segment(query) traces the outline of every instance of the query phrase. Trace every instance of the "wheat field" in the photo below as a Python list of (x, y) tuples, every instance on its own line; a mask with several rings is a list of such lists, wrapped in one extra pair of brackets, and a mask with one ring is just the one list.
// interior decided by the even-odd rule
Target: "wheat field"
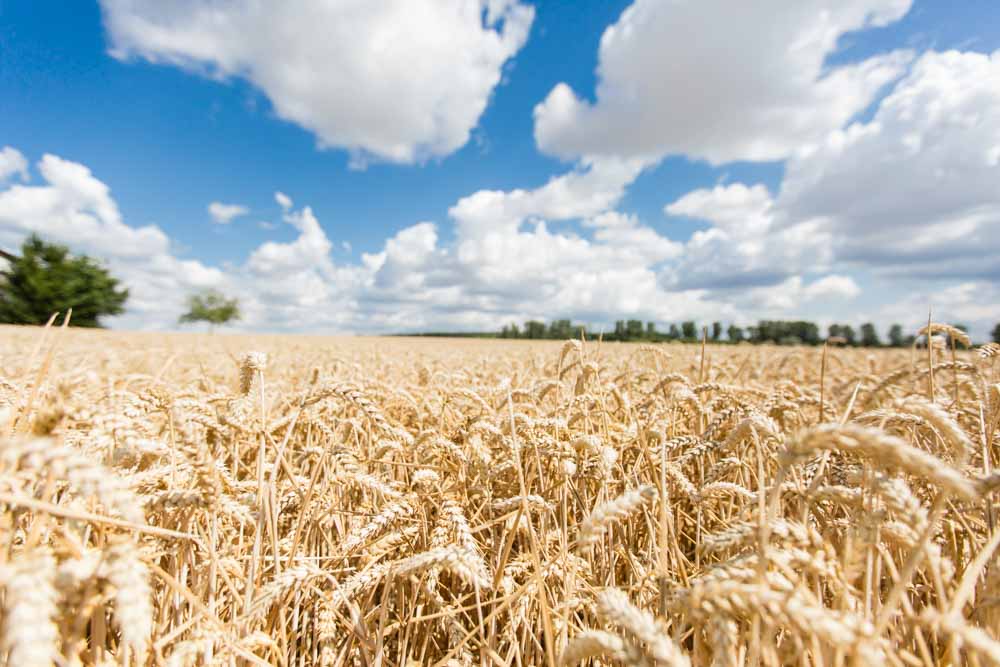
[(750, 665), (1000, 665), (1000, 572), (996, 502), (1000, 393), (993, 347), (941, 346), (902, 351), (758, 346), (640, 345), (615, 343), (153, 334), (9, 327), (0, 329), (0, 506), (3, 628), (0, 658), (10, 665)]

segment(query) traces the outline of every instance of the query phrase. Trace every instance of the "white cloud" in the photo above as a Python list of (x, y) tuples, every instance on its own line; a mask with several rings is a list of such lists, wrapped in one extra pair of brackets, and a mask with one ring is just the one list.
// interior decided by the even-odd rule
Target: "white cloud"
[(187, 291), (221, 284), (225, 278), (222, 272), (193, 260), (182, 260), (172, 254), (169, 238), (156, 226), (133, 227), (125, 224), (108, 187), (94, 176), (85, 166), (47, 153), (36, 165), (46, 185), (30, 185), (15, 184), (0, 192), (0, 244), (12, 248), (18, 247), (26, 236), (35, 232), (48, 241), (69, 245), (73, 251), (91, 254), (106, 261), (111, 270), (130, 290), (127, 314), (111, 319), (121, 325), (139, 327), (170, 326), (179, 314)]
[(234, 219), (245, 215), (249, 213), (249, 209), (243, 205), (233, 204), (227, 204), (219, 202), (212, 202), (208, 205), (207, 209), (214, 223), (219, 224), (228, 224)]
[(17, 150), (9, 146), (5, 146), (0, 152), (0, 185), (6, 182), (15, 175), (18, 175), (23, 182), (29, 180), (28, 163), (24, 156)]
[(640, 263), (644, 265), (652, 266), (668, 260), (677, 259), (683, 252), (683, 244), (674, 241), (662, 236), (650, 227), (642, 225), (636, 216), (622, 214), (613, 210), (583, 221), (584, 226), (594, 228), (594, 239), (618, 252), (620, 261), (624, 263)]
[(636, 0), (603, 35), (600, 42), (596, 101), (581, 100), (564, 82), (556, 85), (535, 111), (535, 138), (541, 150), (563, 157), (594, 156), (655, 159), (668, 154), (682, 154), (716, 164), (739, 160), (776, 160), (785, 158), (798, 147), (840, 127), (870, 103), (879, 89), (900, 75), (911, 54), (902, 51), (874, 56), (862, 62), (830, 68), (824, 62), (837, 48), (838, 39), (846, 32), (895, 22), (909, 10), (911, 0), (769, 0), (765, 2), (732, 2), (728, 0)]
[(59, 240), (108, 257), (133, 259), (168, 252), (169, 239), (158, 227), (150, 226), (136, 228), (125, 225), (107, 186), (93, 176), (85, 166), (47, 154), (36, 164), (47, 185), (34, 186), (15, 184), (0, 193), (0, 237), (6, 244), (19, 244), (22, 238), (32, 232)]
[(754, 236), (767, 230), (771, 223), (772, 198), (766, 187), (760, 184), (749, 187), (741, 183), (736, 183), (726, 186), (718, 185), (711, 189), (701, 189), (690, 192), (664, 207), (664, 212), (669, 215), (682, 216), (709, 221), (716, 227), (724, 231), (738, 233), (745, 236)]
[(824, 139), (801, 148), (788, 160), (780, 191), (774, 199), (762, 185), (734, 184), (690, 192), (664, 208), (665, 214), (705, 220), (712, 226), (695, 232), (685, 246), (682, 260), (665, 268), (662, 279), (668, 287), (721, 289), (730, 286), (775, 286), (802, 272), (866, 270), (919, 290), (932, 283), (939, 287), (957, 279), (967, 283), (1000, 277), (1000, 92), (1000, 51), (993, 54), (928, 52), (915, 63), (910, 73), (879, 103), (871, 120), (830, 132)]
[(291, 198), (287, 196), (287, 195), (280, 191), (276, 191), (274, 195), (275, 200), (284, 211), (290, 210), (293, 205)]
[(806, 271), (829, 271), (832, 260), (829, 235), (821, 232), (814, 223), (782, 229), (776, 227), (773, 199), (763, 185), (734, 184), (692, 191), (664, 207), (665, 214), (703, 220), (712, 224), (708, 229), (695, 231), (685, 244), (680, 261), (665, 268), (660, 277), (665, 286), (676, 289), (725, 289), (736, 286), (743, 287), (773, 286)]
[(850, 276), (831, 274), (807, 284), (800, 275), (792, 276), (780, 283), (770, 286), (753, 288), (747, 293), (748, 310), (754, 317), (765, 319), (771, 315), (799, 311), (812, 302), (820, 302), (825, 309), (833, 306), (832, 301), (851, 301), (861, 293), (861, 289)]
[(300, 234), (296, 240), (290, 243), (266, 242), (257, 248), (251, 255), (248, 261), (250, 270), (259, 274), (284, 274), (296, 272), (304, 266), (317, 267), (333, 270), (328, 257), (332, 245), (309, 206), (300, 211), (287, 213), (283, 220), (298, 230)]
[(991, 54), (949, 52), (924, 54), (914, 65), (908, 76), (881, 102), (872, 120), (830, 133), (824, 141), (800, 151), (787, 163), (785, 180), (774, 204), (780, 225), (791, 229), (806, 222), (832, 237), (832, 246), (838, 260), (900, 275), (928, 277), (997, 277), (1000, 259), (1000, 50)]
[(809, 299), (852, 299), (860, 295), (861, 289), (851, 276), (830, 274), (804, 287), (805, 297)]
[(583, 161), (569, 172), (551, 178), (544, 186), (531, 190), (516, 189), (510, 191), (480, 190), (459, 200), (449, 211), (449, 215), (458, 223), (460, 234), (471, 238), (490, 233), (515, 230), (526, 220), (533, 218), (553, 220), (565, 220), (596, 215), (609, 209), (623, 196), (626, 188), (639, 174), (646, 165), (644, 161), (608, 159), (597, 161)]
[(101, 0), (114, 57), (139, 57), (155, 63), (171, 64), (219, 78), (240, 77), (248, 80), (269, 98), (277, 115), (314, 133), (322, 147), (343, 147), (353, 152), (355, 164), (362, 164), (370, 157), (403, 163), (450, 154), (465, 144), (500, 80), (503, 66), (526, 42), (535, 10), (515, 0), (397, 0), (377, 2), (259, 2), (236, 0), (208, 3), (192, 0), (164, 3), (157, 0)]

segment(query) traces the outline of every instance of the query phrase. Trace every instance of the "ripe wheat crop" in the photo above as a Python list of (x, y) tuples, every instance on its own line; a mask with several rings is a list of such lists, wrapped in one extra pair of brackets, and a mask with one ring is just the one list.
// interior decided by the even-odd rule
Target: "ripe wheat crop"
[(759, 346), (635, 345), (617, 343), (166, 335), (0, 328), (0, 600), (0, 660), (12, 665), (606, 665), (1000, 665), (1000, 528), (998, 524), (1000, 389), (995, 351), (938, 346), (904, 351)]

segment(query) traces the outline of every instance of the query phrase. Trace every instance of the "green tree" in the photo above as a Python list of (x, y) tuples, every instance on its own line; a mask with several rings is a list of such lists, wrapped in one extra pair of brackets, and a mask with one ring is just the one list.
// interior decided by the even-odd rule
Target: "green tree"
[(733, 324), (728, 327), (727, 334), (728, 338), (730, 342), (737, 343), (743, 341), (745, 336), (743, 329)]
[(889, 343), (892, 347), (903, 347), (905, 343), (903, 328), (900, 324), (892, 324), (888, 333)]
[(698, 336), (696, 323), (693, 321), (686, 321), (681, 324), (683, 337), (686, 340), (697, 340)]
[(722, 323), (717, 321), (712, 323), (712, 340), (716, 342), (720, 340), (722, 333)]
[(643, 338), (643, 323), (639, 320), (631, 319), (626, 322), (626, 333), (629, 340), (638, 340)]
[(103, 267), (89, 257), (71, 255), (67, 247), (44, 242), (35, 234), (24, 240), (20, 257), (9, 256), (7, 270), (0, 272), (0, 322), (16, 324), (45, 324), (53, 313), (73, 310), (71, 324), (83, 327), (101, 327), (100, 316), (120, 314), (128, 297), (128, 290), (119, 286), (119, 282)]
[(993, 342), (1000, 343), (1000, 323), (998, 323), (993, 329), (991, 333), (991, 337)]
[(210, 290), (203, 293), (189, 296), (188, 301), (188, 311), (180, 317), (180, 323), (186, 323), (202, 321), (208, 322), (212, 330), (215, 326), (239, 319), (241, 316), (237, 299), (229, 299), (219, 292), (214, 290)]
[(658, 334), (656, 328), (655, 322), (649, 321), (646, 324), (646, 339), (655, 341), (658, 337)]
[(518, 338), (520, 335), (519, 327), (515, 324), (510, 324), (502, 327), (500, 335), (501, 338)]
[(567, 319), (553, 321), (549, 327), (549, 337), (553, 339), (564, 340), (573, 338), (573, 334), (571, 321)]
[(846, 344), (851, 346), (856, 345), (855, 330), (849, 325), (831, 324), (828, 330), (829, 334), (829, 337), (836, 337), (843, 338)]
[(669, 328), (667, 338), (671, 340), (675, 340), (680, 339), (681, 333), (678, 327), (675, 323), (672, 323)]
[(876, 329), (873, 323), (866, 323), (861, 326), (860, 332), (861, 334), (861, 345), (867, 347), (880, 347), (881, 343)]
[(848, 345), (855, 346), (857, 345), (856, 337), (854, 329), (849, 325), (844, 325), (842, 329), (842, 335), (846, 340)]
[(802, 336), (803, 341), (810, 345), (818, 345), (821, 337), (819, 328), (815, 323), (809, 322), (801, 322)]
[(524, 333), (524, 337), (530, 339), (540, 339), (545, 338), (546, 332), (546, 326), (544, 322), (533, 320), (525, 322)]

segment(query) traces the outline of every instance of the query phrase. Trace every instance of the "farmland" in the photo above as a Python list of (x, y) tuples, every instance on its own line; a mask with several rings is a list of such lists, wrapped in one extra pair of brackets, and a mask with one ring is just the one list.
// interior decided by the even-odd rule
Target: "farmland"
[(9, 327), (0, 330), (0, 420), (7, 426), (0, 450), (0, 558), (4, 619), (2, 651), (11, 665), (73, 664), (486, 665), (624, 664), (637, 665), (912, 665), (1000, 663), (1000, 576), (996, 556), (1000, 401), (995, 357), (960, 346), (898, 350), (624, 343), (153, 334)]

